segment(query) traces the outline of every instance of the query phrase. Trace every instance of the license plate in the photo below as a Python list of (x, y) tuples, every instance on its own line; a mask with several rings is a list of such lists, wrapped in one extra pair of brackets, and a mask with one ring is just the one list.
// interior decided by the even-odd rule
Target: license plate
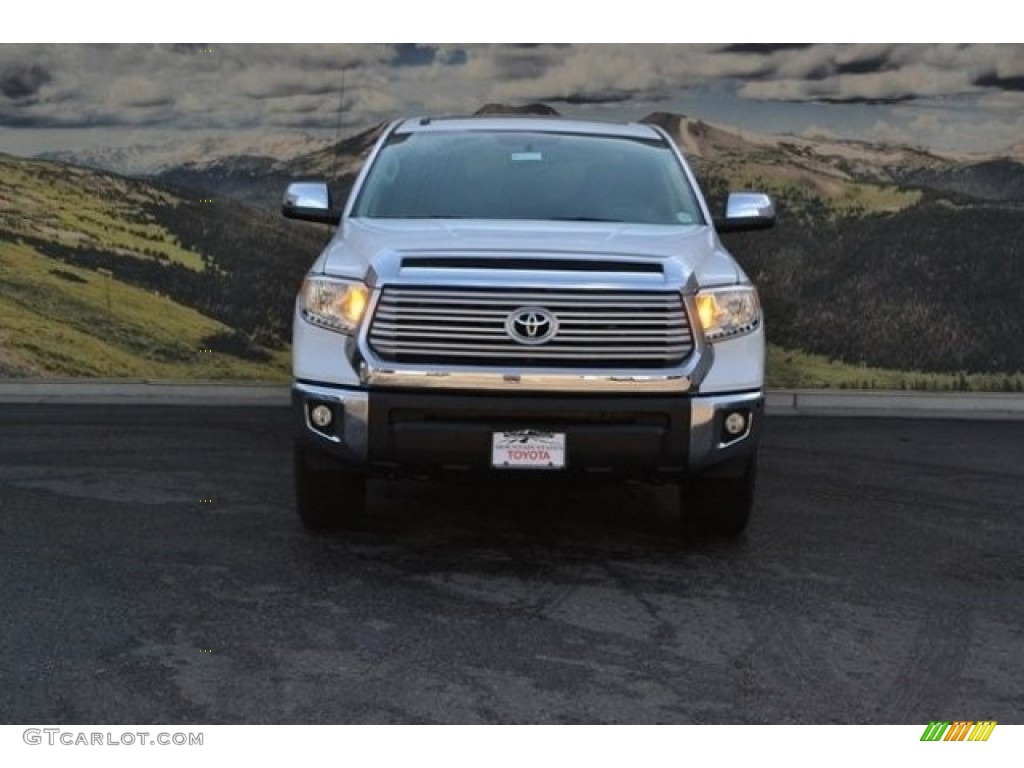
[(492, 433), (492, 465), (496, 468), (560, 469), (565, 467), (565, 434), (526, 430)]

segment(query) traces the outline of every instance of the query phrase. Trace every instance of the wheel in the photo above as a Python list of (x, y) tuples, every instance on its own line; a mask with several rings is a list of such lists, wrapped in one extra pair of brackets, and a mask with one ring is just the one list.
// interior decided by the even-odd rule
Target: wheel
[(683, 483), (681, 490), (684, 528), (686, 532), (704, 536), (727, 538), (738, 538), (747, 527), (753, 508), (757, 464), (756, 455), (742, 462), (734, 471), (717, 470), (714, 474), (702, 474), (691, 477)]
[(306, 449), (296, 446), (294, 450), (294, 466), (296, 506), (301, 523), (308, 530), (317, 532), (336, 530), (358, 519), (365, 512), (367, 483), (365, 475), (356, 472), (315, 468)]

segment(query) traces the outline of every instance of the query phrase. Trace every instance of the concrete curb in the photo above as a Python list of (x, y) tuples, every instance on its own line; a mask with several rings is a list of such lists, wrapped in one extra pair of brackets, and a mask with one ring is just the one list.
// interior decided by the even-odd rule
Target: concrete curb
[(769, 390), (766, 397), (766, 411), (772, 415), (792, 415), (813, 416), (817, 415), (899, 418), (982, 419), (995, 420), (1024, 420), (1024, 395), (1009, 393), (945, 393), (885, 391), (787, 390)]
[[(288, 405), (291, 399), (288, 384), (239, 382), (84, 379), (74, 380), (0, 379), (0, 404), (165, 405), (214, 405), (218, 406), (279, 407)], [(1009, 393), (952, 393), (816, 390), (768, 390), (766, 410), (772, 416), (852, 416), (859, 417), (1024, 420), (1024, 395)]]
[(290, 390), (288, 385), (269, 383), (198, 381), (131, 380), (125, 379), (49, 380), (16, 379), (12, 380), (0, 380), (0, 403), (13, 404), (30, 404), (191, 405), (246, 406), (284, 406), (290, 403)]

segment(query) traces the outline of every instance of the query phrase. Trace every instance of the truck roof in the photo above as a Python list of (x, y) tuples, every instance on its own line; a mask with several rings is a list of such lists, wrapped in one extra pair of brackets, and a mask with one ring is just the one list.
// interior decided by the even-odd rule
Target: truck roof
[(408, 118), (396, 121), (394, 133), (481, 131), (533, 131), (555, 133), (588, 134), (648, 139), (661, 138), (661, 134), (648, 124), (576, 119), (546, 116), (512, 115), (494, 116), (456, 116)]

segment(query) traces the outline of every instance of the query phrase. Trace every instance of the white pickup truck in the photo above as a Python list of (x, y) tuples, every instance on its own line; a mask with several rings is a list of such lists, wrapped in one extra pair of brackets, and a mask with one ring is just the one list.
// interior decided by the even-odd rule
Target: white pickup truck
[(335, 528), (365, 509), (367, 480), (370, 476), (535, 473), (664, 481), (679, 484), (682, 516), (691, 529), (714, 535), (739, 536), (751, 516), (763, 406), (764, 326), (756, 289), (719, 240), (718, 231), (771, 227), (776, 213), (768, 196), (750, 191), (730, 194), (723, 217), (714, 220), (686, 161), (668, 135), (655, 126), (533, 117), (408, 118), (391, 123), (368, 158), (343, 207), (334, 207), (327, 183), (303, 181), (288, 185), (282, 209), (286, 217), (338, 225), (336, 233), (309, 271), (296, 301), (293, 336), (296, 489), (299, 518), (309, 530)]

